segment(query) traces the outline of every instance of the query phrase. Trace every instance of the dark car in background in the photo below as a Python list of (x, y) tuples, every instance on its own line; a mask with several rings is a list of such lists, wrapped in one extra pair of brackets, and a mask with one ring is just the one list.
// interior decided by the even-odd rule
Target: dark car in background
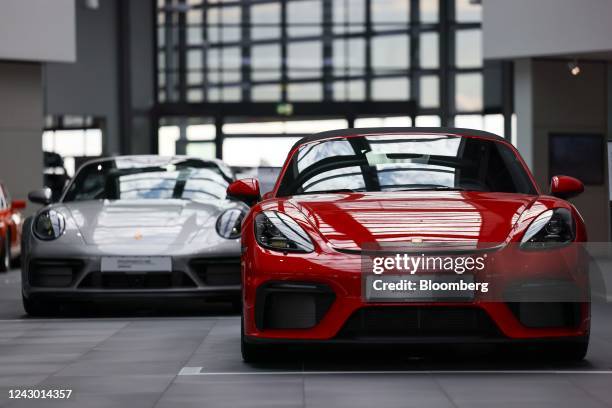
[(64, 160), (61, 155), (53, 152), (47, 152), (43, 152), (44, 162), (43, 184), (51, 190), (52, 194), (52, 201), (58, 201), (62, 193), (64, 188), (70, 180), (70, 176), (68, 174), (64, 164)]

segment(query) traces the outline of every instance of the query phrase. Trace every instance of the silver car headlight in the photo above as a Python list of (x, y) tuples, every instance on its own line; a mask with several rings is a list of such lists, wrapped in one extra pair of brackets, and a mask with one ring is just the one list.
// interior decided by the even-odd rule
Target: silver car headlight
[(33, 231), (36, 237), (42, 240), (53, 240), (59, 238), (65, 231), (66, 224), (64, 216), (60, 213), (54, 210), (47, 210), (37, 215), (34, 220), (33, 225)]
[(218, 218), (216, 224), (216, 229), (219, 235), (224, 238), (229, 239), (235, 239), (240, 237), (241, 233), (241, 224), (245, 215), (245, 212), (239, 209), (233, 208), (235, 209), (229, 209), (223, 212)]
[(258, 244), (265, 248), (285, 252), (303, 252), (305, 253), (314, 251), (314, 245), (306, 232), (297, 222), (290, 217), (282, 213), (274, 211), (265, 211), (255, 216), (255, 236)]
[(545, 211), (538, 216), (530, 225), (526, 231), (521, 241), (521, 248), (530, 249), (544, 249), (558, 247), (573, 241), (575, 238), (575, 224), (570, 212), (562, 207)]

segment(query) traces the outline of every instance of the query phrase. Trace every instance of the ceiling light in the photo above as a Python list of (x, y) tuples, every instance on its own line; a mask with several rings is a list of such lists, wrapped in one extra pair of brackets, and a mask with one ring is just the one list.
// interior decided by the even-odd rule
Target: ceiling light
[(99, 7), (99, 0), (85, 0), (85, 6), (89, 9), (93, 10), (97, 10)]
[(573, 62), (568, 63), (568, 67), (570, 72), (573, 76), (577, 76), (581, 73), (581, 69), (579, 65), (578, 64), (577, 60), (571, 61)]

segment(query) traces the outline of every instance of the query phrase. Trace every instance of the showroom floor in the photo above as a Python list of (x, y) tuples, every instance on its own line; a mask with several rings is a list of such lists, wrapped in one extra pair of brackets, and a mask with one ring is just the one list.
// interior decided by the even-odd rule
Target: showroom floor
[[(0, 275), (0, 406), (150, 407), (303, 407), (453, 407), (591, 407), (612, 406), (612, 307), (595, 305), (591, 348), (586, 362), (578, 365), (553, 366), (522, 361), (507, 360), (481, 353), (475, 358), (467, 351), (440, 352), (434, 356), (397, 354), (378, 359), (373, 349), (367, 361), (329, 356), (300, 362), (298, 357), (262, 366), (249, 366), (241, 361), (239, 347), (239, 318), (221, 306), (198, 310), (180, 309), (109, 311), (96, 315), (74, 311), (65, 318), (32, 319), (25, 316), (20, 303), (18, 270)], [(73, 389), (71, 400), (8, 400), (8, 390), (17, 388), (54, 389)]]

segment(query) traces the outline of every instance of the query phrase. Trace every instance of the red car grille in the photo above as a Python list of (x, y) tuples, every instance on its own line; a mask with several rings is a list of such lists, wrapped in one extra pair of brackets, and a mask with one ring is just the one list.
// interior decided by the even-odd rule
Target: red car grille
[(375, 337), (410, 337), (481, 336), (494, 336), (499, 334), (497, 327), (483, 310), (475, 308), (455, 307), (370, 307), (359, 309), (346, 322), (338, 336), (342, 338)]

